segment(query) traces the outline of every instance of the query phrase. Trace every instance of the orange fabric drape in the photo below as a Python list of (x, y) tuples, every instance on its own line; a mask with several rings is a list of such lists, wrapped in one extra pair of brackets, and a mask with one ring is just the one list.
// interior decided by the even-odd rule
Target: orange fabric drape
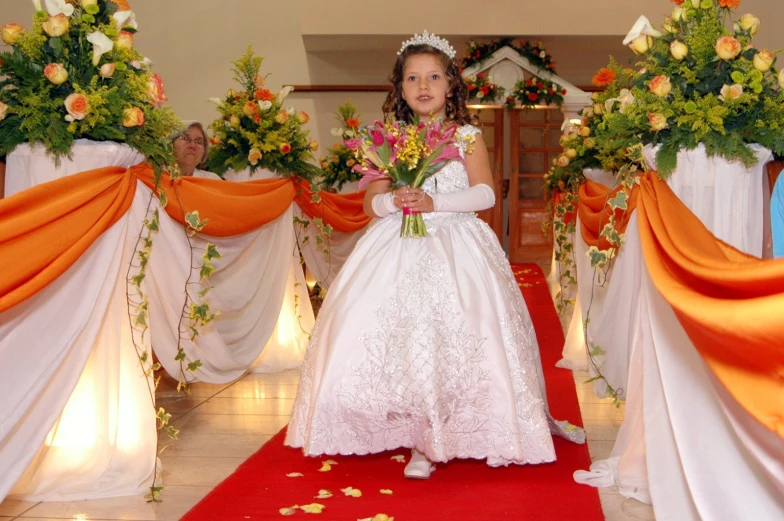
[(334, 194), (322, 191), (318, 192), (320, 203), (312, 203), (312, 196), (311, 187), (305, 179), (299, 179), (295, 181), (298, 187), (296, 201), (305, 214), (312, 218), (319, 217), (336, 231), (345, 232), (352, 232), (357, 231), (367, 226), (371, 219), (363, 210), (364, 191), (347, 194)]
[[(291, 204), (295, 195), (294, 183), (287, 179), (263, 179), (240, 183), (233, 183), (215, 179), (184, 177), (177, 183), (177, 192), (171, 179), (166, 176), (162, 182), (162, 188), (166, 190), (168, 202), (165, 210), (171, 218), (183, 224), (183, 214), (198, 209), (201, 218), (209, 219), (201, 233), (211, 236), (224, 237), (243, 234), (260, 227), (282, 215)], [(150, 165), (144, 164), (133, 167), (139, 180), (149, 187), (154, 185), (153, 169)]]
[[(93, 243), (97, 238), (127, 212), (133, 200), (138, 179), (150, 187), (154, 183), (151, 165), (141, 164), (131, 168), (111, 167), (88, 171), (36, 186), (0, 201), (0, 313), (31, 297), (66, 271)], [(249, 232), (277, 218), (290, 206), (295, 194), (293, 183), (287, 179), (262, 180), (245, 183), (234, 183), (198, 178), (183, 178), (178, 187), (185, 210), (199, 209), (201, 218), (209, 219), (202, 233), (214, 236), (230, 236)], [(175, 220), (183, 223), (183, 212), (172, 182), (167, 178), (162, 182), (168, 197), (167, 213)]]
[(135, 193), (136, 179), (131, 170), (120, 167), (108, 167), (74, 175), (36, 186), (0, 201), (0, 312), (13, 307), (41, 290), (67, 270), (99, 236), (122, 217), (129, 209)]
[[(580, 186), (578, 195), (579, 199), (577, 212), (580, 219), (580, 227), (582, 238), (588, 246), (596, 246), (601, 250), (608, 250), (611, 246), (603, 236), (600, 240), (599, 235), (605, 225), (609, 223), (609, 219), (612, 211), (606, 203), (608, 199), (614, 197), (622, 188), (621, 186), (611, 189), (599, 183), (586, 179), (584, 183)], [(616, 223), (615, 228), (619, 233), (624, 233), (637, 203), (639, 189), (633, 189), (628, 199), (628, 208), (625, 212), (619, 209), (615, 210)]]
[(784, 260), (762, 260), (743, 253), (715, 238), (700, 221), (655, 173), (644, 178), (639, 190), (638, 219), (642, 248), (648, 271), (656, 287), (672, 307), (684, 329), (716, 377), (751, 415), (779, 436), (784, 436)]
[[(37, 293), (67, 270), (97, 238), (125, 214), (133, 201), (138, 180), (151, 188), (154, 184), (153, 168), (146, 163), (129, 168), (111, 167), (84, 172), (37, 186), (0, 201), (0, 268), (0, 312), (7, 310)], [(309, 183), (303, 180), (265, 179), (242, 183), (187, 177), (175, 182), (165, 176), (161, 188), (167, 192), (168, 203), (165, 209), (169, 216), (184, 224), (184, 213), (199, 209), (201, 219), (208, 219), (202, 231), (205, 235), (219, 237), (239, 235), (261, 227), (282, 215), (295, 198), (308, 216), (321, 218), (336, 230), (345, 232), (358, 231), (370, 221), (361, 208), (365, 192), (343, 195), (320, 192), (321, 203), (312, 203)]]

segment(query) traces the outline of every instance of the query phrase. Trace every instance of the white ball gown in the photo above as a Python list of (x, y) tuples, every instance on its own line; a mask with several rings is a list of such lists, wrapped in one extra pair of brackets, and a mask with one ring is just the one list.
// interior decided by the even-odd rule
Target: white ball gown
[[(547, 410), (538, 346), (530, 316), (508, 262), (492, 230), (473, 213), (426, 213), (424, 218), (429, 235), (425, 238), (401, 238), (401, 211), (374, 222), (356, 246), (333, 283), (319, 313), (308, 348), (285, 445), (303, 448), (305, 455), (366, 454), (404, 447), (417, 449), (433, 461), (445, 462), (453, 458), (486, 458), (491, 465), (541, 463), (555, 460), (551, 431), (579, 443), (584, 441), (584, 432), (552, 419)], [(461, 191), (470, 186), (463, 162), (454, 160), (425, 182), (423, 189), (429, 193)], [(464, 134), (480, 132), (476, 127), (463, 126), (457, 131)]]

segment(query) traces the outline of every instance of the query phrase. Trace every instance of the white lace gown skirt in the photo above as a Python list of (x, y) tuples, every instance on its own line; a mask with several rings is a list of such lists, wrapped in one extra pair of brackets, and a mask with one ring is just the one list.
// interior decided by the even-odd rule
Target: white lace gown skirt
[(333, 284), (320, 311), (304, 363), (299, 390), (285, 444), (303, 448), (306, 455), (335, 454), (368, 454), (401, 447), (417, 448), (435, 462), (455, 458), (487, 458), (495, 464), (549, 462), (555, 457), (540, 380), (538, 348), (532, 322), (508, 263), (491, 229), (473, 214), (426, 214), (429, 237), (400, 239), (400, 214), (377, 221), (359, 242)]

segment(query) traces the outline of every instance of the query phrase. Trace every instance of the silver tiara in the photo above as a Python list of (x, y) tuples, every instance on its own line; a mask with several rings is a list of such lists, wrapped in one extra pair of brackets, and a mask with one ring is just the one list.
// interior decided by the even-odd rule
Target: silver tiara
[(448, 40), (439, 37), (433, 34), (429, 34), (426, 29), (421, 35), (415, 33), (414, 37), (404, 42), (400, 50), (397, 54), (400, 55), (408, 47), (414, 45), (428, 45), (444, 53), (451, 59), (455, 59), (456, 52), (454, 48), (449, 44)]

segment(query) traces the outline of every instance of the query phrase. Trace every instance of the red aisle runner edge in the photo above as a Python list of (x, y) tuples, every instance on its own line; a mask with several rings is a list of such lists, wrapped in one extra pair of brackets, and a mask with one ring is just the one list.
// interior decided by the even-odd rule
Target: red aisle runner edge
[[(183, 517), (182, 521), (250, 521), (285, 519), (299, 519), (355, 521), (383, 513), (399, 521), (484, 521), (508, 519), (531, 521), (565, 520), (604, 521), (597, 489), (576, 484), (571, 476), (575, 470), (588, 468), (591, 462), (586, 445), (576, 445), (555, 437), (557, 461), (552, 464), (490, 468), (481, 460), (456, 460), (438, 467), (429, 480), (408, 480), (403, 477), (404, 464), (390, 458), (401, 454), (408, 460), (411, 451), (404, 449), (366, 456), (305, 458), (300, 451), (283, 446), (284, 428)], [(556, 418), (582, 424), (571, 371), (555, 368), (565, 339), (544, 277), (538, 265), (512, 265), (533, 320), (539, 343), (551, 411)], [(317, 503), (325, 506), (321, 514), (309, 514), (299, 508), (291, 517), (281, 516), (279, 508)], [(318, 472), (323, 462), (330, 459), (339, 462), (328, 472)], [(340, 489), (352, 487), (361, 491), (361, 498), (346, 496)], [(321, 489), (329, 490), (334, 496), (323, 499), (315, 499)], [(286, 477), (293, 472), (303, 473), (303, 477)], [(381, 494), (382, 489), (391, 490), (392, 494)]]

